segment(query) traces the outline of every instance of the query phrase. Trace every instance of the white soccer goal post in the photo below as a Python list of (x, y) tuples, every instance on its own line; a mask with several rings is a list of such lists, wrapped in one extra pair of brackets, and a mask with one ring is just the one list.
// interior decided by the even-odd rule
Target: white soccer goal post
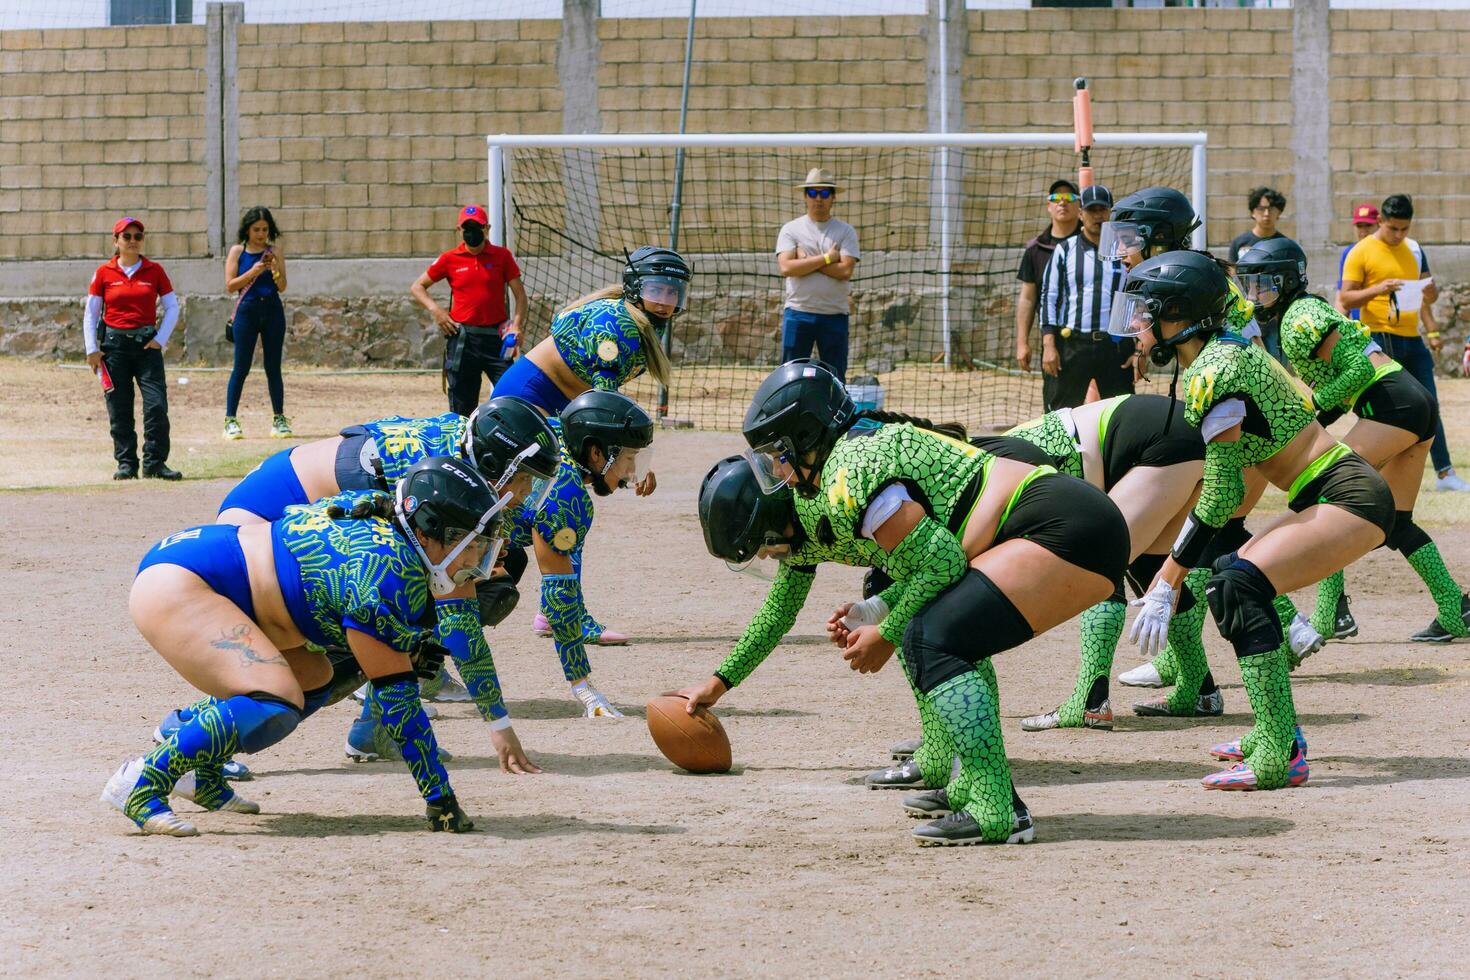
[[(699, 315), (675, 335), (675, 358), (713, 377), (714, 366), (773, 364), (771, 323), (779, 319), (781, 283), (773, 258), (777, 229), (804, 209), (793, 187), (812, 165), (830, 168), (843, 186), (834, 215), (857, 228), (863, 257), (851, 284), (855, 301), (853, 349), (857, 374), (888, 374), (897, 364), (1002, 371), (1015, 360), (998, 346), (1022, 245), (1046, 224), (1041, 200), (1052, 179), (1077, 174), (1072, 132), (1007, 133), (559, 134), (488, 135), (489, 237), (527, 258), (526, 288), (552, 305), (617, 279), (623, 247), (669, 243), (676, 150), (685, 151), (678, 242), (695, 267)], [(1096, 178), (1119, 196), (1148, 185), (1169, 184), (1187, 192), (1202, 220), (1206, 215), (1206, 133), (1095, 133), (1092, 164)], [(1206, 242), (1203, 223), (1193, 238), (1198, 248)]]

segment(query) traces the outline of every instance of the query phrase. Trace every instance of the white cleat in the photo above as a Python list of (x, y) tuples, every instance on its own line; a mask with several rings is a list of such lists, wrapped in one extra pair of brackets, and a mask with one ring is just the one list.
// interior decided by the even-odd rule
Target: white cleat
[(588, 718), (606, 717), (613, 718), (620, 718), (625, 717), (605, 696), (588, 682), (584, 680), (573, 687), (573, 693), (584, 707), (584, 716)]
[[(204, 807), (215, 812), (222, 812), (248, 814), (260, 814), (260, 808), (258, 804), (245, 798), (239, 794), (232, 791), (223, 803), (215, 807)], [(204, 806), (196, 803), (197, 780), (195, 772), (191, 771), (180, 777), (170, 795), (181, 798), (197, 805)]]
[[(127, 816), (127, 802), (141, 775), (143, 764), (143, 758), (139, 757), (123, 762), (107, 783), (99, 799)], [(199, 832), (193, 824), (168, 809), (147, 818), (140, 824), (135, 823), (144, 834), (183, 837), (199, 836)]]
[(1122, 685), (1149, 688), (1167, 687), (1152, 662), (1147, 662), (1120, 675), (1118, 679)]
[(1288, 627), (1287, 637), (1293, 656), (1298, 664), (1322, 649), (1326, 641), (1313, 627), (1304, 615), (1298, 613)]

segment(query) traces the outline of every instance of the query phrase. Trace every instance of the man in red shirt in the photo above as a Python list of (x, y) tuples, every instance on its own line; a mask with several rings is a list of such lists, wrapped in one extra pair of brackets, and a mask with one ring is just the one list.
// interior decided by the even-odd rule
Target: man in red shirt
[[(444, 379), (451, 411), (468, 417), (480, 403), (481, 375), (489, 376), (492, 387), (509, 366), (518, 349), (520, 333), (527, 306), (527, 298), (518, 265), (509, 249), (486, 242), (488, 218), (482, 205), (468, 205), (458, 213), (462, 245), (441, 254), (411, 286), (411, 295), (432, 314), (446, 341)], [(448, 312), (427, 293), (430, 285), (447, 278), (452, 294)], [(505, 292), (508, 286), (515, 300), (514, 318), (508, 317)]]

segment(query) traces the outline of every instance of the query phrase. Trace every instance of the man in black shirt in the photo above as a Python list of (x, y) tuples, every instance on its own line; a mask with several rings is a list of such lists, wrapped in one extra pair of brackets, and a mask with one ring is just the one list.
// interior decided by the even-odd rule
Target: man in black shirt
[(1050, 185), (1047, 198), (1047, 207), (1051, 222), (1049, 228), (1027, 242), (1017, 275), (1020, 287), (1016, 304), (1016, 356), (1019, 369), (1030, 372), (1032, 354), (1030, 334), (1037, 310), (1040, 281), (1058, 243), (1076, 234), (1080, 227), (1079, 190), (1071, 180), (1057, 179)]

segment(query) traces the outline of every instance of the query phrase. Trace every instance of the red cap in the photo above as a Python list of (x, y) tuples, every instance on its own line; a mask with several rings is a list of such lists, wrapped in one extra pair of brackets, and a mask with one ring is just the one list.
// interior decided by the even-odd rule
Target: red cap
[(484, 226), (488, 226), (488, 217), (485, 208), (479, 205), (467, 205), (460, 212), (457, 227), (471, 221)]
[(1379, 220), (1379, 209), (1374, 205), (1365, 203), (1355, 206), (1352, 213), (1352, 221), (1354, 225), (1377, 224)]
[(140, 230), (144, 230), (144, 225), (140, 220), (134, 217), (126, 216), (117, 220), (114, 224), (112, 233), (115, 237), (130, 225), (137, 225)]

